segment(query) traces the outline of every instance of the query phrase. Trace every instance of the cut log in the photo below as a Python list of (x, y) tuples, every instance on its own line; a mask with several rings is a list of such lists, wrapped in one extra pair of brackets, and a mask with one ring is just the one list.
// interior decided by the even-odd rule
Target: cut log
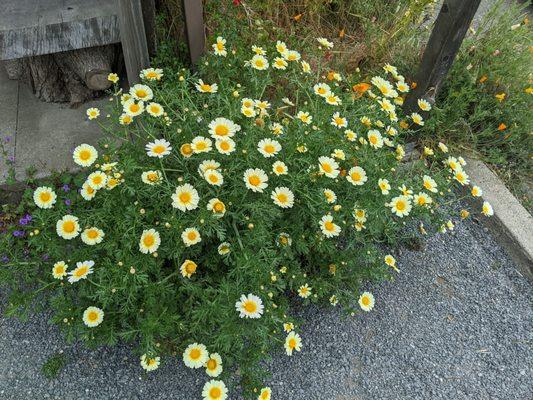
[(107, 80), (108, 74), (115, 70), (118, 50), (117, 45), (109, 45), (69, 51), (6, 61), (2, 63), (7, 72), (10, 79), (17, 79), (28, 82), (37, 98), (47, 102), (69, 102), (71, 107), (77, 107), (82, 103), (102, 95), (102, 91), (110, 87), (112, 83)]

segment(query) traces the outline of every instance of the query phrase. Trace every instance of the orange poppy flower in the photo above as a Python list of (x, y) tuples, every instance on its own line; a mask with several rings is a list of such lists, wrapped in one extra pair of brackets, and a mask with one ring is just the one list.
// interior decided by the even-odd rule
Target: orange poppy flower
[(295, 15), (293, 18), (293, 20), (297, 22), (300, 21), (303, 15), (303, 13), (302, 13)]
[(352, 90), (355, 92), (359, 93), (361, 95), (365, 92), (371, 87), (370, 84), (366, 83), (360, 83), (352, 86)]
[(500, 123), (498, 127), (498, 131), (502, 131), (506, 129), (507, 127), (508, 126), (504, 123)]

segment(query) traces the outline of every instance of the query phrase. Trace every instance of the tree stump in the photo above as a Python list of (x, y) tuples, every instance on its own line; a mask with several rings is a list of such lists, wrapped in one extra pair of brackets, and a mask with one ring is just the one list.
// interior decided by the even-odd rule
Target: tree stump
[(12, 60), (2, 61), (10, 79), (16, 79), (27, 82), (30, 86), (36, 97), (46, 102), (68, 102), (71, 107), (77, 107), (84, 102), (101, 96), (103, 91), (109, 88), (112, 83), (107, 80), (108, 73), (116, 70), (119, 48), (115, 44), (85, 48)]

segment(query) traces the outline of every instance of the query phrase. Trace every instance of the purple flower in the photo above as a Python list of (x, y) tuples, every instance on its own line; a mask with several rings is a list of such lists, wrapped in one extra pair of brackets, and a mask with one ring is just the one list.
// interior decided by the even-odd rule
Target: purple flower
[(32, 216), (28, 214), (27, 214), (19, 220), (19, 224), (22, 226), (26, 225), (32, 221)]
[(49, 259), (49, 255), (48, 254), (44, 254), (42, 257), (43, 261), (47, 261)]
[(70, 190), (70, 186), (68, 184), (64, 184), (62, 188), (64, 192), (68, 192)]
[(15, 159), (14, 155), (9, 155), (8, 157), (8, 161), (10, 162), (14, 162), (15, 160)]
[(12, 138), (10, 137), (12, 136), (7, 136), (4, 138), (4, 142), (6, 143), (10, 143)]
[(66, 199), (65, 202), (66, 205), (69, 206), (71, 205), (71, 200), (70, 199)]
[(25, 234), (26, 233), (22, 230), (17, 230), (13, 231), (13, 236), (16, 237), (23, 237)]
[(1, 259), (2, 262), (4, 263), (8, 263), (9, 261), (9, 257), (7, 255), (3, 255)]

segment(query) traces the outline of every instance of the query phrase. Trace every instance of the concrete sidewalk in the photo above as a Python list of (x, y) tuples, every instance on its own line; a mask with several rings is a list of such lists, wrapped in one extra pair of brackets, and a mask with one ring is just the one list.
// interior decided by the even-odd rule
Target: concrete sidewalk
[[(69, 108), (67, 104), (44, 103), (35, 97), (28, 85), (15, 81), (9, 80), (4, 68), (0, 66), (0, 90), (2, 94), (0, 98), (0, 138), (8, 149), (9, 157), (13, 157), (17, 180), (24, 180), (28, 167), (35, 167), (38, 171), (36, 177), (42, 177), (47, 175), (53, 170), (59, 171), (74, 167), (71, 156), (72, 148), (81, 143), (95, 143), (101, 135), (100, 129), (96, 123), (88, 121), (85, 115), (86, 109), (93, 106), (101, 107), (108, 102), (103, 100), (87, 103), (76, 109)], [(0, 156), (0, 184), (4, 183), (7, 175), (7, 167), (4, 159)], [(9, 140), (6, 144), (6, 136)]]
[[(347, 318), (338, 308), (306, 308), (298, 311), (306, 322), (302, 328), (303, 351), (289, 358), (280, 350), (267, 365), (272, 377), (265, 377), (266, 384), (272, 387), (274, 400), (338, 400), (469, 399), (484, 400), (533, 399), (533, 309), (533, 292), (529, 282), (518, 272), (510, 259), (482, 226), (471, 219), (459, 224), (453, 233), (436, 236), (430, 239), (424, 252), (399, 251), (397, 255), (401, 272), (395, 281), (364, 288), (372, 291), (377, 299), (374, 311)], [(141, 369), (138, 359), (126, 345), (89, 351), (80, 345), (68, 346), (63, 340), (57, 328), (47, 323), (47, 316), (32, 316), (26, 324), (14, 319), (0, 319), (0, 399), (5, 400), (35, 399), (92, 400), (126, 399), (179, 400), (201, 399), (201, 388), (208, 379), (203, 370), (189, 370), (178, 357), (165, 357), (160, 369), (146, 376)], [(47, 380), (39, 370), (48, 357), (61, 350), (66, 353), (70, 362), (55, 380)], [(233, 390), (229, 398), (233, 400), (242, 398)]]

